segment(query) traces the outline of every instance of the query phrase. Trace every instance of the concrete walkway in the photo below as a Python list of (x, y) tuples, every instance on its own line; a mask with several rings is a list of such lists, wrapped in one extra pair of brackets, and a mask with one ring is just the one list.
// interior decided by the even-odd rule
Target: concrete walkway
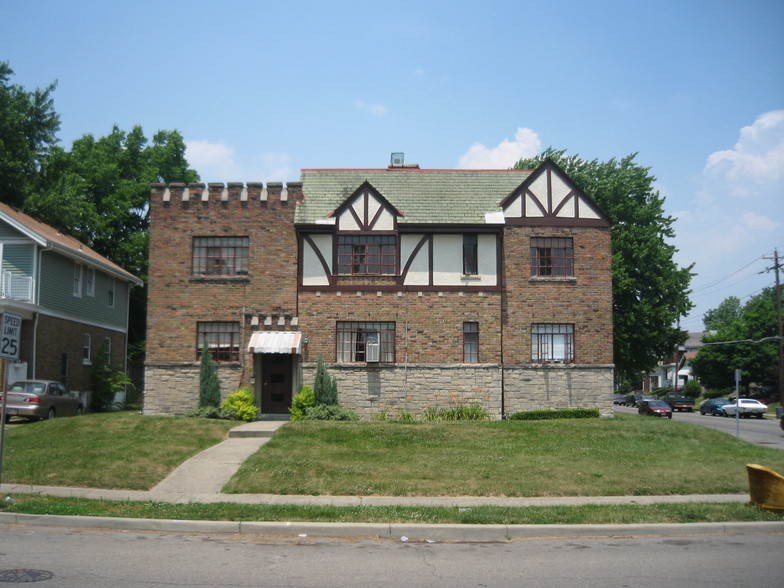
[[(0, 494), (33, 494), (103, 500), (186, 503), (238, 503), (242, 504), (352, 506), (412, 506), (470, 508), (484, 506), (499, 506), (508, 507), (633, 504), (749, 502), (749, 494), (711, 495), (563, 497), (512, 498), (498, 497), (305, 496), (264, 494), (223, 494), (219, 492), (245, 460), (267, 442), (286, 421), (255, 421), (232, 429), (226, 440), (196, 455), (182, 464), (150, 491), (117, 490), (2, 484)], [(285, 534), (304, 529), (312, 536), (348, 536), (369, 537), (394, 536), (396, 528), (405, 527), (410, 537), (437, 537), (454, 540), (486, 540), (487, 536), (511, 538), (509, 525), (415, 525), (308, 523), (241, 523), (193, 521), (159, 521), (97, 517), (61, 517), (0, 513), (0, 523), (40, 524), (158, 530), (180, 532), (245, 532)], [(585, 535), (588, 528), (612, 534), (618, 533), (617, 528), (631, 534), (638, 527), (650, 532), (672, 534), (674, 525), (614, 525), (610, 526), (570, 525), (517, 526), (528, 530), (524, 536), (541, 532), (551, 536), (561, 536), (570, 527), (574, 533)], [(776, 533), (784, 533), (784, 523), (764, 523), (762, 527)], [(714, 532), (727, 532), (728, 524), (700, 526)]]

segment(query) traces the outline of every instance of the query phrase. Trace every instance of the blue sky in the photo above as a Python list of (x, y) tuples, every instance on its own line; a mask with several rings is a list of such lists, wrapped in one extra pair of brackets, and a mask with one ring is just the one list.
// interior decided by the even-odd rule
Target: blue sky
[(149, 137), (160, 129), (179, 129), (188, 144), (188, 159), (204, 181), (285, 181), (298, 179), (300, 168), (385, 168), (391, 152), (404, 151), (406, 161), (427, 168), (504, 168), (551, 145), (590, 160), (637, 154), (637, 162), (651, 169), (675, 223), (679, 264), (695, 264), (693, 312), (680, 323), (687, 330), (701, 330), (703, 313), (731, 294), (745, 300), (774, 282), (773, 272), (763, 273), (776, 246), (784, 257), (784, 4), (781, 0), (580, 1), (576, 0), (451, 2), (433, 1), (341, 2), (186, 1), (0, 0), (0, 56), (17, 72), (12, 81), (31, 89), (59, 81), (53, 100), (62, 120), (60, 139), (63, 147), (87, 132), (102, 137), (116, 124), (126, 131), (140, 123)]

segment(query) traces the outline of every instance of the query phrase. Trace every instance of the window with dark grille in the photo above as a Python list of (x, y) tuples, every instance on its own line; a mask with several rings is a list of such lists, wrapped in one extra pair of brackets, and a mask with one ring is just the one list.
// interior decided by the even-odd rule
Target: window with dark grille
[(249, 237), (193, 237), (193, 274), (198, 275), (221, 276), (248, 275), (248, 259)]
[(474, 275), (478, 274), (478, 243), (476, 234), (463, 234), (463, 274), (468, 275)]
[(392, 235), (342, 235), (338, 237), (337, 258), (337, 273), (341, 275), (395, 275), (397, 266), (396, 251), (396, 237)]
[(479, 359), (478, 351), (479, 337), (479, 322), (463, 322), (463, 363), (478, 363)]
[(547, 238), (533, 237), (531, 241), (531, 276), (573, 276), (573, 238)]
[(379, 343), (379, 361), (385, 363), (393, 363), (395, 359), (395, 322), (337, 322), (337, 361), (348, 363), (368, 361), (367, 347), (369, 343)]
[(574, 361), (574, 324), (532, 324), (532, 363), (539, 363), (562, 362), (567, 363)]
[(199, 322), (197, 326), (197, 339), (196, 352), (197, 358), (200, 356), (202, 348), (206, 344), (215, 362), (239, 362), (240, 334), (239, 322)]

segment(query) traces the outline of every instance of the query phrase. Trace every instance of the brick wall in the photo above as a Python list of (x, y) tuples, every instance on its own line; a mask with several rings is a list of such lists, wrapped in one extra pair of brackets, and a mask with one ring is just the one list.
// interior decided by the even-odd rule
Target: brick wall
[[(274, 329), (290, 328), (292, 319), (296, 316), (297, 243), (293, 223), (295, 201), (301, 199), (301, 184), (292, 182), (285, 188), (279, 183), (228, 184), (189, 184), (154, 185), (151, 192), (150, 257), (145, 389), (145, 413), (168, 413), (160, 407), (176, 405), (165, 398), (177, 372), (181, 372), (180, 393), (184, 398), (198, 397), (198, 377), (194, 380), (191, 373), (193, 366), (198, 373), (197, 337), (197, 321), (239, 322), (241, 331), (239, 372), (227, 365), (220, 368), (233, 375), (226, 378), (226, 389), (249, 384), (253, 366), (252, 356), (245, 351), (251, 334), (256, 327), (250, 324), (255, 316), (263, 326), (264, 316), (281, 317), (285, 323), (281, 328), (275, 320)], [(192, 275), (192, 244), (194, 236), (249, 236), (249, 275), (220, 277)]]

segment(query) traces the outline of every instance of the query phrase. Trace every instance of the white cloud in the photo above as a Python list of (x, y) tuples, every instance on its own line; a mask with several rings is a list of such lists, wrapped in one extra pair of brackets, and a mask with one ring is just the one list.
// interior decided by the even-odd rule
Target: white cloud
[(505, 139), (495, 147), (489, 148), (479, 143), (473, 144), (464, 155), (459, 158), (458, 169), (509, 169), (520, 159), (535, 156), (541, 149), (541, 142), (537, 134), (531, 129), (519, 127), (516, 132), (513, 141)]
[(197, 171), (204, 182), (255, 181), (288, 181), (297, 177), (291, 165), (291, 158), (287, 153), (264, 152), (250, 156), (250, 164), (245, 165), (237, 160), (234, 148), (227, 145), (222, 142), (203, 141), (186, 141), (186, 157), (191, 167)]
[[(691, 284), (695, 293), (693, 300), (698, 305), (691, 315), (699, 317), (729, 295), (736, 295), (743, 300), (771, 283), (771, 274), (760, 273), (766, 265), (760, 258), (781, 244), (781, 236), (784, 232), (784, 208), (781, 204), (784, 191), (784, 109), (761, 114), (751, 125), (739, 129), (739, 137), (734, 147), (708, 154), (691, 206), (674, 214), (677, 218), (675, 246), (679, 248), (678, 261), (684, 265), (694, 262), (697, 275)], [(724, 281), (723, 278), (747, 266), (742, 278)], [(694, 329), (702, 328), (701, 321), (695, 320), (688, 327)], [(715, 286), (704, 286), (716, 282)]]
[(382, 104), (367, 104), (361, 100), (357, 100), (354, 104), (355, 108), (360, 111), (370, 113), (370, 114), (379, 118), (384, 117), (387, 113), (387, 108)]
[(740, 132), (740, 137), (734, 148), (713, 153), (708, 157), (705, 169), (706, 175), (718, 175), (739, 188), (736, 193), (748, 196), (750, 191), (746, 184), (767, 185), (782, 179), (784, 175), (784, 110), (777, 110), (760, 115), (753, 124), (742, 128)]

